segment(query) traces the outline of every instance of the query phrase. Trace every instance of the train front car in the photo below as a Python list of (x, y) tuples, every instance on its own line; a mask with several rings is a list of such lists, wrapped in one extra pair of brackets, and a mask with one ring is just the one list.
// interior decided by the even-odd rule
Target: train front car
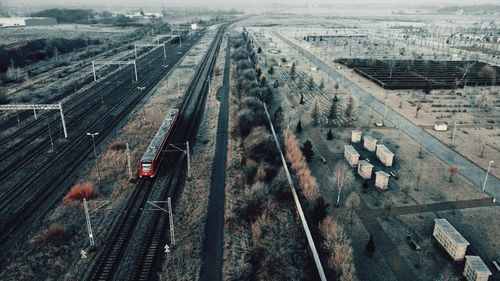
[(158, 164), (159, 166), (159, 158), (161, 153), (169, 139), (174, 126), (177, 120), (178, 114), (178, 109), (171, 109), (169, 115), (165, 119), (161, 125), (159, 129), (153, 138), (145, 153), (142, 158), (139, 165), (139, 177), (148, 177), (152, 178), (156, 175)]

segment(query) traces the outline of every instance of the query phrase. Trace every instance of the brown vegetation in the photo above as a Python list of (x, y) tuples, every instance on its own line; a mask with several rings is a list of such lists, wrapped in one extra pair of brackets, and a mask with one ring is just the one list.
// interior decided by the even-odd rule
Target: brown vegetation
[(52, 224), (46, 229), (42, 231), (38, 235), (34, 237), (34, 241), (47, 244), (50, 243), (62, 242), (65, 238), (66, 231), (64, 227), (59, 224), (56, 223)]
[(346, 281), (352, 281), (357, 280), (356, 271), (354, 264), (353, 251), (351, 245), (351, 241), (341, 226), (335, 222), (335, 220), (331, 217), (326, 217), (320, 225), (320, 231), (324, 241), (324, 246), (330, 254), (328, 264), (336, 273), (337, 280)]
[(72, 187), (68, 194), (63, 198), (63, 202), (67, 203), (72, 201), (75, 200), (79, 200), (84, 198), (88, 199), (97, 196), (98, 192), (97, 188), (91, 183), (90, 182), (86, 182), (84, 183), (79, 183)]
[(299, 185), (304, 195), (310, 202), (314, 202), (319, 196), (318, 185), (316, 179), (312, 176), (307, 164), (306, 160), (300, 148), (294, 135), (290, 130), (286, 130), (285, 135), (286, 158), (290, 161), (292, 168), (297, 176)]

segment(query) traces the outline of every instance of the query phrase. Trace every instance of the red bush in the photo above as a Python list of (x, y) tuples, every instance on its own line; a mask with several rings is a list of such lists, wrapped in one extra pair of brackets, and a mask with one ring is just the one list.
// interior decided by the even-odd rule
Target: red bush
[(94, 187), (92, 183), (85, 182), (87, 183), (79, 183), (72, 187), (68, 194), (64, 197), (63, 201), (66, 202), (73, 200), (77, 200), (85, 198), (88, 199), (93, 197), (97, 195), (97, 188)]
[(35, 237), (35, 241), (41, 242), (44, 243), (50, 243), (59, 242), (63, 241), (66, 233), (66, 230), (62, 225), (55, 223), (51, 225), (47, 228), (48, 229), (42, 231), (40, 234)]

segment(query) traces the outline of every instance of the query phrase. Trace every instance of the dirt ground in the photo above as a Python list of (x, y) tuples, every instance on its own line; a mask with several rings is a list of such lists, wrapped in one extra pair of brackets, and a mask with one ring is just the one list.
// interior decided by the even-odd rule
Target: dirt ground
[[(210, 192), (211, 175), (215, 150), (215, 144), (217, 131), (219, 106), (220, 102), (215, 97), (217, 89), (222, 83), (223, 74), (218, 76), (214, 76), (212, 80), (210, 93), (207, 99), (204, 116), (198, 132), (197, 139), (192, 150), (192, 159), (198, 159), (192, 162), (192, 177), (191, 181), (187, 182), (180, 197), (177, 205), (174, 210), (177, 241), (177, 247), (171, 247), (171, 252), (168, 257), (164, 262), (162, 271), (159, 275), (161, 280), (198, 280), (202, 262), (202, 258), (201, 253), (203, 245), (203, 235)], [(222, 47), (218, 57), (215, 68), (224, 69), (225, 55), (224, 48)]]

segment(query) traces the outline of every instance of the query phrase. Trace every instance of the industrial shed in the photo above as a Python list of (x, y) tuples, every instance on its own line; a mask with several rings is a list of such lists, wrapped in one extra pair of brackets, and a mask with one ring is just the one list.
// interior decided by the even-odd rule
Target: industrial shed
[(381, 189), (387, 189), (390, 177), (391, 176), (387, 173), (383, 171), (378, 171), (374, 173), (376, 174), (375, 181), (375, 186)]
[(467, 255), (465, 257), (466, 260), (463, 275), (468, 281), (487, 281), (492, 274), (491, 272), (486, 265), (479, 256), (475, 256)]
[(461, 261), (464, 259), (466, 250), (469, 243), (446, 219), (435, 219), (435, 224), (433, 232), (433, 235), (439, 243), (446, 251), (450, 255), (454, 261)]
[(365, 160), (361, 160), (358, 164), (358, 174), (365, 179), (370, 179), (372, 174), (372, 171), (374, 166)]
[(385, 145), (381, 144), (380, 145), (376, 145), (376, 155), (383, 164), (388, 167), (392, 166), (394, 157), (394, 153), (391, 152)]
[(354, 143), (359, 143), (361, 140), (362, 132), (359, 130), (352, 130), (351, 133), (351, 142)]
[(364, 136), (364, 147), (368, 150), (374, 152), (376, 149), (377, 141), (378, 140), (370, 136)]
[(351, 166), (355, 167), (358, 163), (360, 155), (359, 154), (352, 145), (344, 145), (344, 156), (345, 158)]
[(14, 17), (12, 18), (0, 18), (0, 27), (12, 27), (31, 26), (52, 25), (53, 25), (57, 24), (57, 20), (55, 18), (43, 17)]

